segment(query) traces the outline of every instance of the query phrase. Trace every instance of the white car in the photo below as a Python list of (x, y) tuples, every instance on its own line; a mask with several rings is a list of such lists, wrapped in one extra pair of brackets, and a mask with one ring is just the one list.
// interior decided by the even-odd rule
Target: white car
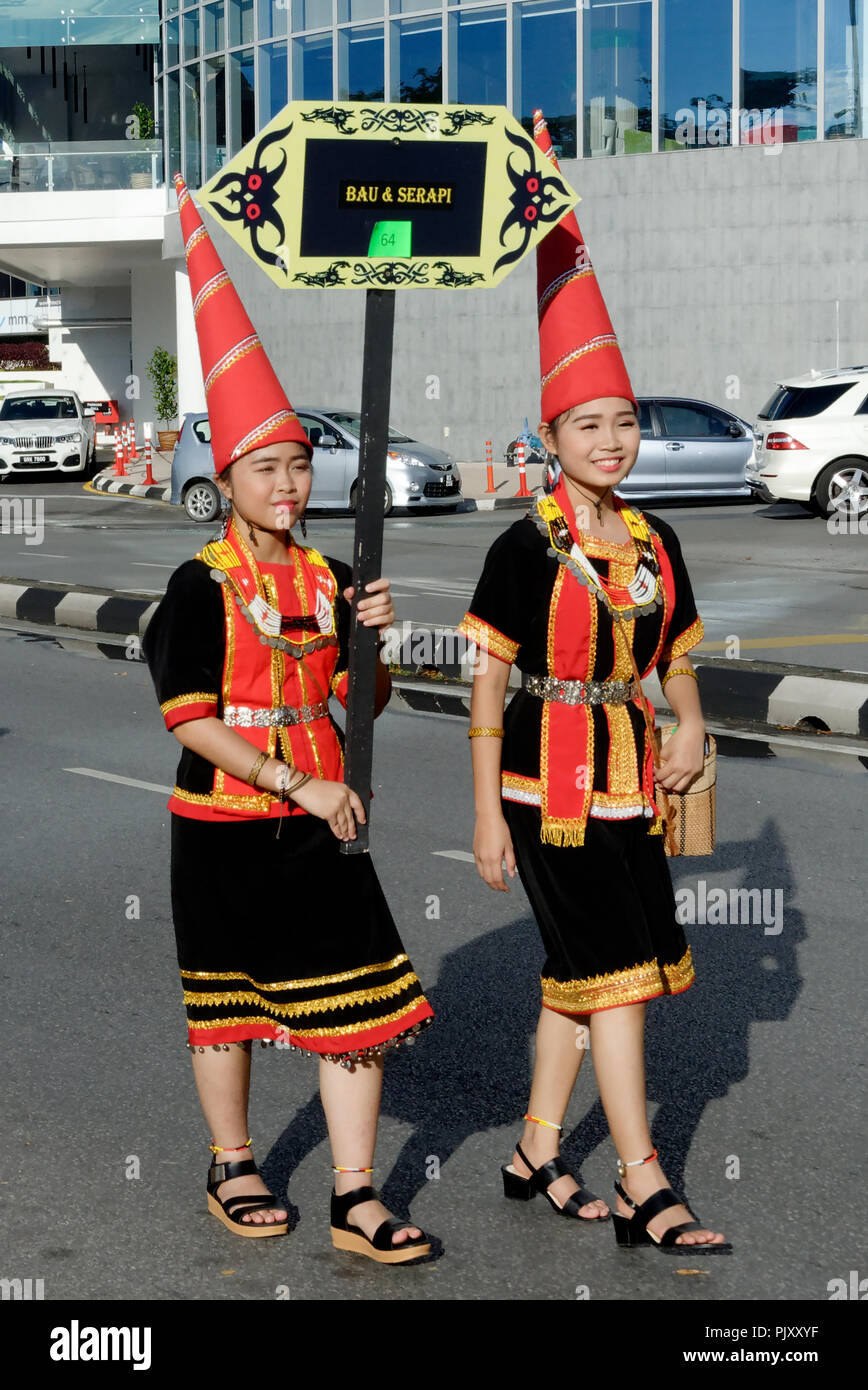
[(94, 420), (86, 415), (81, 401), (74, 391), (61, 388), (35, 389), (31, 387), (9, 390), (0, 404), (0, 478), (11, 476), (12, 472), (50, 471), (87, 478), (93, 473), (96, 451)]
[(858, 517), (868, 512), (868, 365), (815, 372), (781, 381), (758, 417), (754, 428), (755, 448), (745, 467), (745, 480), (755, 495), (764, 501), (795, 500), (826, 518), (838, 509)]

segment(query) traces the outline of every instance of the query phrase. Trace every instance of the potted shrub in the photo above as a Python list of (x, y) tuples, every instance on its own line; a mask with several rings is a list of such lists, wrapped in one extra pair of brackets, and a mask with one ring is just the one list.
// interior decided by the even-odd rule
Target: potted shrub
[[(146, 102), (137, 101), (133, 106), (132, 110), (137, 122), (138, 140), (145, 141), (153, 139), (157, 130), (153, 110)], [(130, 185), (133, 188), (152, 188), (151, 156), (147, 154), (131, 159), (129, 167)]]
[[(157, 346), (147, 367), (147, 374), (152, 384), (154, 401), (157, 418), (167, 426), (176, 419), (178, 410), (177, 359), (164, 348)], [(159, 446), (162, 451), (168, 452), (174, 449), (179, 433), (176, 429), (157, 430)]]

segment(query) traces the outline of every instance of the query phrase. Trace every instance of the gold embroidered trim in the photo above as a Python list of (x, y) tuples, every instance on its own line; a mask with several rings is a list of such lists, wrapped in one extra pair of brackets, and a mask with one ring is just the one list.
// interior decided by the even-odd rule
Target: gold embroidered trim
[(236, 550), (228, 539), (211, 541), (204, 547), (197, 557), (212, 567), (227, 570), (241, 567), (241, 560)]
[(269, 1008), (282, 1017), (295, 1017), (340, 1009), (392, 998), (407, 991), (418, 978), (414, 972), (409, 972), (392, 983), (357, 991), (300, 1002), (278, 1003), (270, 1000), (262, 1001), (258, 993), (247, 991), (184, 991), (184, 1003), (198, 1006), (238, 1004), (258, 1004), (265, 1002)]
[(604, 705), (604, 709), (609, 728), (608, 787), (613, 794), (632, 794), (634, 800), (640, 786), (634, 731), (630, 716), (625, 706)]
[(525, 791), (536, 794), (540, 789), (540, 779), (507, 772), (501, 772), (501, 784), (502, 788)]
[(231, 980), (240, 979), (246, 980), (258, 990), (268, 992), (275, 992), (298, 988), (315, 987), (340, 983), (372, 973), (384, 972), (408, 961), (408, 957), (404, 952), (388, 961), (357, 968), (340, 973), (303, 979), (268, 983), (258, 982), (244, 972), (180, 971), (182, 978), (189, 979)]
[(164, 702), (159, 706), (164, 716), (177, 708), (192, 704), (205, 703), (212, 703), (216, 705), (218, 701), (218, 692), (193, 692), (175, 697)]
[(348, 674), (348, 669), (344, 669), (339, 671), (335, 671), (332, 676), (330, 682), (330, 689), (335, 694), (341, 679)]
[(541, 976), (544, 1006), (565, 1012), (583, 1013), (635, 1002), (660, 994), (681, 992), (693, 982), (695, 976), (690, 946), (677, 964), (660, 964), (654, 959), (624, 970), (565, 982)]
[(266, 814), (270, 811), (271, 805), (277, 802), (278, 798), (266, 792), (261, 795), (251, 796), (215, 792), (208, 794), (191, 793), (176, 785), (173, 790), (173, 795), (179, 800), (194, 804), (207, 805), (217, 809), (224, 809), (246, 811), (258, 810)]
[(594, 802), (604, 808), (610, 807), (615, 808), (627, 805), (637, 804), (641, 801), (645, 805), (650, 805), (649, 799), (639, 786), (629, 791), (611, 793), (594, 791)]
[[(302, 1030), (294, 1028), (288, 1030), (296, 1037), (334, 1037), (365, 1033), (398, 1020), (427, 1002), (423, 996), (418, 996), (399, 1009), (389, 1014), (350, 1025), (343, 1025), (332, 1028), (323, 1028)], [(212, 1028), (223, 1028), (244, 1025), (276, 1025), (276, 1019), (263, 1015), (244, 1017), (232, 1017), (214, 1020), (194, 1020), (187, 1018), (187, 1026), (194, 1031)]]
[(541, 385), (543, 391), (550, 381), (574, 361), (587, 354), (609, 346), (617, 346), (617, 339), (614, 334), (600, 335), (573, 349), (557, 361), (550, 371), (543, 375)]
[(616, 542), (601, 538), (579, 528), (581, 540), (580, 547), (586, 555), (593, 555), (599, 558), (606, 558), (618, 562), (622, 568), (627, 568), (631, 571), (630, 578), (635, 570), (637, 559), (635, 545), (632, 538), (625, 542)]
[(660, 659), (665, 660), (673, 660), (683, 655), (703, 640), (705, 634), (702, 619), (698, 617), (691, 625), (671, 643), (663, 647)]
[(483, 620), (468, 612), (459, 624), (456, 631), (461, 633), (481, 648), (509, 664), (515, 661), (520, 645)]

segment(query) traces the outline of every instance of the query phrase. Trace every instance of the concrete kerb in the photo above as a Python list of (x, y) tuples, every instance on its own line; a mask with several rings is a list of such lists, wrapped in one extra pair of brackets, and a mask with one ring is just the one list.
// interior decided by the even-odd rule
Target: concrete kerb
[[(786, 664), (704, 657), (696, 651), (690, 657), (697, 670), (703, 709), (708, 722), (737, 725), (748, 724), (768, 730), (826, 731), (853, 736), (868, 736), (868, 674)], [(44, 632), (54, 628), (103, 635), (121, 645), (132, 636), (141, 637), (162, 595), (154, 592), (119, 593), (111, 590), (0, 576), (0, 619), (37, 627)], [(464, 660), (440, 661), (435, 668), (392, 664), (394, 706), (410, 712), (468, 716), (471, 687)], [(456, 651), (463, 641), (450, 627), (407, 624), (403, 636), (404, 652), (412, 652), (416, 645), (435, 653), (440, 645)], [(655, 673), (644, 679), (643, 686), (654, 707), (665, 716), (671, 716)], [(512, 667), (509, 688), (513, 693), (520, 683), (520, 673)]]

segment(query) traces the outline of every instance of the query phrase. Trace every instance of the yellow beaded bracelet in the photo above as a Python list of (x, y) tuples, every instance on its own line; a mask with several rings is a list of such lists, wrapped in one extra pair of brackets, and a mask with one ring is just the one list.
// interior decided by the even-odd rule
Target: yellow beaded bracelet
[(698, 675), (692, 668), (676, 668), (668, 671), (665, 676), (661, 679), (661, 689), (664, 688), (666, 683), (671, 677), (679, 675), (686, 675), (690, 676), (698, 682)]
[(471, 727), (468, 732), (468, 738), (483, 736), (493, 736), (502, 738), (505, 732), (503, 728), (487, 727)]

